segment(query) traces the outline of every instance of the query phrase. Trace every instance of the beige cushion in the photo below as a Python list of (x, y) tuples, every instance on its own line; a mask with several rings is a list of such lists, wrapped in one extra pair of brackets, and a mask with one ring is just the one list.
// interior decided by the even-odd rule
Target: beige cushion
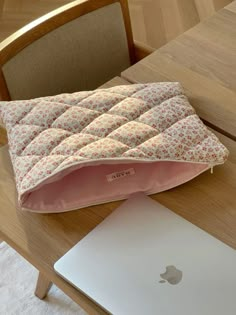
[(130, 65), (126, 35), (121, 8), (119, 3), (114, 3), (80, 17), (58, 28), (37, 40), (19, 53), (3, 66), (3, 71), (12, 100), (19, 99), (28, 99), (36, 97), (58, 94), (64, 92), (70, 92), (93, 89), (117, 75)]

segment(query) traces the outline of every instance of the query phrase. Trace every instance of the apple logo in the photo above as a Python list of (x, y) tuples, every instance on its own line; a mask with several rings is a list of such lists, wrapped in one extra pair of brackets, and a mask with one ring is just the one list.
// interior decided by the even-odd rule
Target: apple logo
[(166, 283), (166, 281), (170, 284), (175, 285), (179, 283), (182, 279), (182, 271), (179, 270), (174, 266), (171, 265), (166, 267), (166, 272), (161, 274), (160, 275), (163, 280), (158, 281), (161, 283)]

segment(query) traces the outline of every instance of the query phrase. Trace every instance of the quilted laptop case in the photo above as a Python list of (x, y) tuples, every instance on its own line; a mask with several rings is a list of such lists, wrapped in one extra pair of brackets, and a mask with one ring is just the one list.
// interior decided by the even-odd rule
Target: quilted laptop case
[(0, 102), (0, 115), (8, 132), (9, 150), (15, 175), (19, 206), (23, 209), (39, 212), (62, 212), (97, 204), (126, 198), (137, 191), (152, 194), (167, 190), (184, 183), (210, 168), (225, 162), (229, 151), (222, 145), (218, 139), (202, 122), (196, 114), (195, 110), (189, 103), (180, 84), (176, 82), (155, 83), (127, 85), (91, 91), (86, 91), (20, 101)]

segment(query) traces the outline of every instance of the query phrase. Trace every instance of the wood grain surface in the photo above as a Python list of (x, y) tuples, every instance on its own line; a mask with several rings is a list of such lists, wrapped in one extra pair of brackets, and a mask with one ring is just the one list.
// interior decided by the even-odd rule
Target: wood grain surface
[(122, 77), (132, 82), (179, 81), (184, 87), (192, 105), (196, 108), (198, 115), (211, 126), (229, 136), (233, 139), (236, 139), (236, 35), (236, 0), (232, 4), (216, 13), (211, 17), (167, 44), (140, 62), (122, 73)]
[(233, 0), (129, 0), (129, 5), (130, 9), (132, 26), (135, 40), (145, 43), (153, 47), (158, 48), (160, 47), (205, 19), (209, 17), (218, 10), (229, 4)]
[[(135, 40), (153, 47), (158, 48), (211, 15), (215, 12), (231, 2), (233, 0), (128, 0), (131, 16), (133, 30)], [(37, 18), (50, 11), (70, 2), (72, 0), (0, 0), (0, 42), (4, 39), (20, 28)]]

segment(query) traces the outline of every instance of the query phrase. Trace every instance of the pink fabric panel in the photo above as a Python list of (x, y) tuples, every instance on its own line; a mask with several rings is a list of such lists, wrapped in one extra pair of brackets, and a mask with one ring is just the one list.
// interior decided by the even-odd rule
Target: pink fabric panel
[[(25, 196), (22, 206), (24, 208), (40, 212), (63, 212), (65, 209), (70, 210), (76, 209), (91, 205), (102, 203), (113, 200), (125, 199), (135, 192), (144, 192), (147, 194), (155, 193), (169, 189), (183, 183), (196, 176), (207, 169), (208, 165), (204, 164), (173, 162), (154, 162), (152, 163), (141, 163), (113, 165), (103, 165), (89, 166), (76, 170), (52, 183), (45, 184), (40, 188), (32, 192)], [(117, 172), (121, 172), (129, 169), (133, 169), (132, 173), (136, 173), (111, 181), (108, 180), (107, 175)]]

